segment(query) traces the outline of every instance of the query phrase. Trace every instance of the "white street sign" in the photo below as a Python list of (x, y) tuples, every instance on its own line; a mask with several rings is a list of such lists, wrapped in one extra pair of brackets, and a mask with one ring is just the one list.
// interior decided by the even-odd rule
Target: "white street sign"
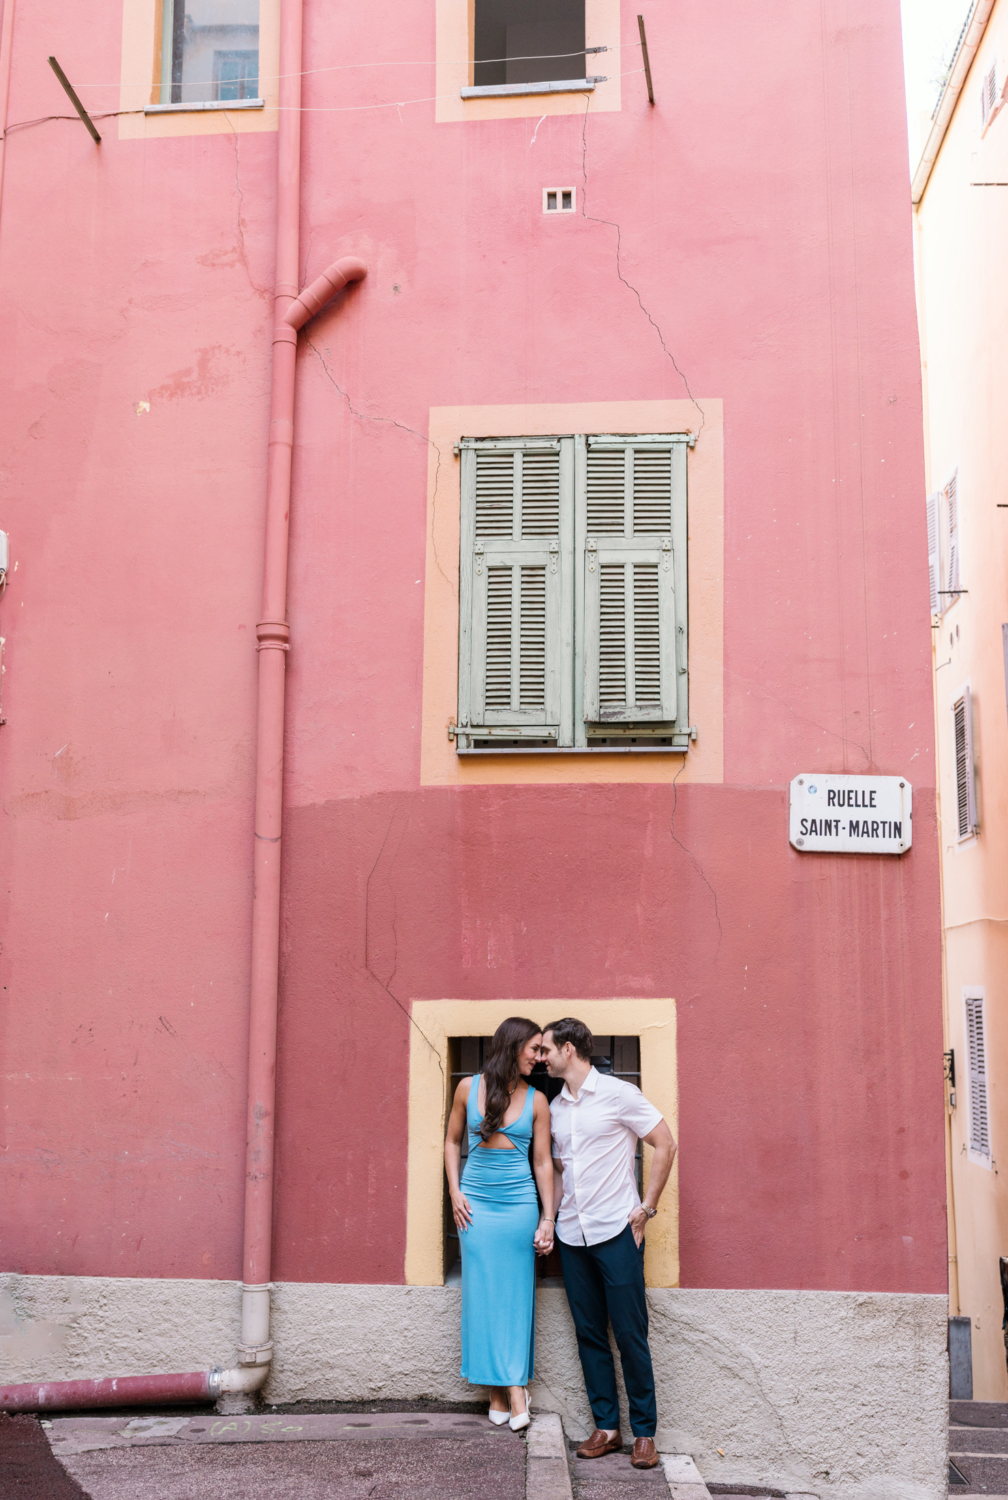
[(909, 781), (897, 776), (870, 776), (805, 773), (793, 779), (790, 785), (790, 843), (801, 852), (885, 854), (904, 854), (912, 845), (912, 787)]

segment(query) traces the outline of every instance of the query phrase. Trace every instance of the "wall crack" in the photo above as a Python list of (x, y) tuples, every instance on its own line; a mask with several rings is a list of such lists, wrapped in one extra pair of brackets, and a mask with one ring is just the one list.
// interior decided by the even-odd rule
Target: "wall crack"
[[(344, 400), (351, 415), (361, 422), (383, 423), (391, 425), (415, 437), (433, 449), (436, 455), (436, 465), (432, 506), (431, 543), (436, 566), (454, 594), (457, 590), (442, 566), (437, 549), (436, 534), (436, 511), (442, 461), (441, 447), (429, 436), (390, 416), (365, 414), (355, 407), (347, 391), (337, 381), (320, 351), (306, 335), (305, 341), (319, 361), (328, 379)], [(327, 349), (326, 354), (332, 353)]]

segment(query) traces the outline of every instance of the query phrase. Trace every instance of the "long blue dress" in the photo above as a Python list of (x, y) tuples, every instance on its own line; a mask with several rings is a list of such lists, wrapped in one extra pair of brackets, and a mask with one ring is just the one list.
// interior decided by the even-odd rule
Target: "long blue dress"
[(473, 1078), (467, 1104), (469, 1154), (460, 1184), (471, 1208), (471, 1224), (460, 1236), (462, 1263), (462, 1377), (479, 1386), (526, 1386), (534, 1374), (535, 1255), (533, 1241), (539, 1218), (536, 1191), (528, 1156), (533, 1130), (534, 1090), (530, 1085), (520, 1118), (500, 1131), (513, 1143), (515, 1150), (483, 1148), (478, 1130), (483, 1117), (478, 1112), (480, 1076)]

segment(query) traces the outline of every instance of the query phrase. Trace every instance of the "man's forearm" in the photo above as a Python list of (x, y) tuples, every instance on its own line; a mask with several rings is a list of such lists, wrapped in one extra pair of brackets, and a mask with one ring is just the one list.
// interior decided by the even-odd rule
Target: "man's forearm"
[(669, 1177), (675, 1154), (675, 1146), (664, 1142), (656, 1147), (652, 1161), (647, 1190), (642, 1201), (645, 1207), (656, 1210), (660, 1197)]
[(554, 1163), (553, 1172), (553, 1200), (549, 1215), (555, 1222), (558, 1217), (563, 1194), (563, 1184), (562, 1167), (558, 1169)]

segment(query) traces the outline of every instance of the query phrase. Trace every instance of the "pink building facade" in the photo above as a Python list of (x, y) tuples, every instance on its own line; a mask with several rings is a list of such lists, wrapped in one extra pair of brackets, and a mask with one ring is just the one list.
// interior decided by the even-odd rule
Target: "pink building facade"
[[(305, 0), (299, 256), (301, 286), (342, 255), (362, 258), (369, 272), (308, 323), (298, 343), (290, 529), (270, 1399), (464, 1398), (438, 1153), (450, 1077), (505, 1014), (583, 1014), (603, 1041), (631, 1039), (644, 1091), (662, 1103), (682, 1148), (648, 1252), (661, 1423), (709, 1479), (775, 1480), (839, 1495), (901, 1480), (922, 1496), (942, 1493), (947, 1288), (938, 881), (921, 417), (898, 5), (652, 7), (645, 16), (656, 103), (649, 104), (635, 7), (585, 0), (578, 74), (545, 93), (488, 74), (470, 8), (456, 0), (336, 9)], [(217, 47), (200, 99), (173, 99), (164, 4), (103, 0), (84, 13), (5, 0), (0, 90), (8, 79), (0, 225), (1, 527), (9, 534), (0, 759), (3, 859), (1, 1357), (10, 1380), (135, 1373), (233, 1362), (242, 1271), (257, 692), (276, 240), (280, 3), (260, 0), (257, 46)], [(788, 783), (802, 773), (900, 774), (914, 785), (913, 847), (902, 858), (801, 853), (788, 843)], [(587, 1412), (562, 1290), (546, 1280), (538, 1304), (539, 1399), (579, 1432)], [(95, 145), (45, 62), (53, 49), (101, 131)], [(504, 48), (566, 53), (567, 6), (555, 40), (539, 48), (519, 15)], [(620, 516), (596, 539), (606, 483)]]

